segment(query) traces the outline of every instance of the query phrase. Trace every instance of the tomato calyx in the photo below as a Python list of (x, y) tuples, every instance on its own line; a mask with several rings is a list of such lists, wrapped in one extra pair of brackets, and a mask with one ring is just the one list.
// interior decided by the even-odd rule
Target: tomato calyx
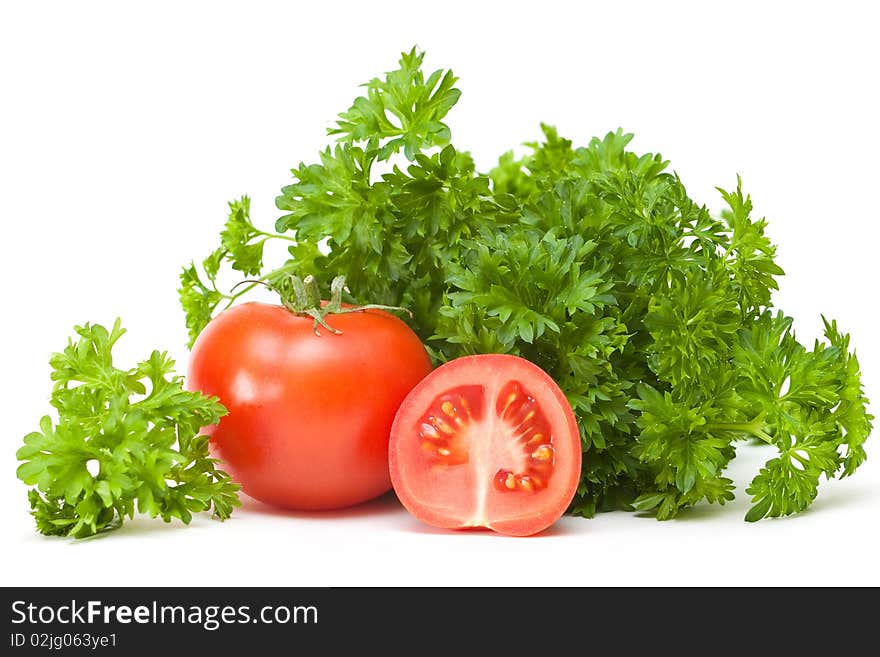
[(374, 304), (353, 305), (343, 303), (342, 296), (343, 292), (351, 293), (345, 285), (345, 276), (336, 276), (332, 281), (330, 287), (330, 298), (326, 302), (322, 300), (319, 286), (315, 277), (310, 274), (304, 278), (291, 274), (276, 283), (260, 279), (248, 279), (241, 281), (232, 288), (247, 283), (263, 285), (279, 295), (281, 305), (294, 314), (311, 317), (314, 321), (313, 330), (316, 336), (321, 336), (320, 327), (336, 335), (340, 335), (344, 332), (329, 325), (325, 319), (326, 315), (338, 315), (374, 309), (395, 312), (405, 312), (412, 318), (412, 312), (402, 307)]

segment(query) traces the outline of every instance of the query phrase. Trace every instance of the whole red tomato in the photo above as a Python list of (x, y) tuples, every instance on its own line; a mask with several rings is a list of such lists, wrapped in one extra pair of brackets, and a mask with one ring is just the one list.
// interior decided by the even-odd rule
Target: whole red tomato
[(316, 335), (314, 318), (292, 312), (283, 306), (251, 302), (229, 308), (212, 320), (196, 340), (191, 353), (188, 384), (192, 388), (218, 397), (228, 411), (211, 433), (212, 452), (248, 495), (271, 505), (292, 509), (310, 510), (340, 508), (368, 500), (389, 491), (388, 440), (395, 413), (408, 392), (431, 371), (431, 362), (420, 340), (404, 321), (383, 310), (372, 309), (325, 316), (325, 320), (339, 335), (323, 328)]

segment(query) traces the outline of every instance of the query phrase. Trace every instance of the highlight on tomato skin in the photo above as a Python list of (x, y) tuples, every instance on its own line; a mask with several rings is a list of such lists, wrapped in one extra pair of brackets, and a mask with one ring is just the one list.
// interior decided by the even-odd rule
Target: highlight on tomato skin
[(581, 439), (573, 410), (560, 388), (546, 372), (532, 362), (514, 355), (486, 354), (458, 358), (441, 365), (416, 385), (403, 401), (396, 413), (389, 442), (389, 467), (394, 490), (403, 505), (419, 520), (438, 528), (459, 529), (482, 527), (513, 536), (534, 535), (548, 528), (564, 514), (576, 492), (581, 470)]

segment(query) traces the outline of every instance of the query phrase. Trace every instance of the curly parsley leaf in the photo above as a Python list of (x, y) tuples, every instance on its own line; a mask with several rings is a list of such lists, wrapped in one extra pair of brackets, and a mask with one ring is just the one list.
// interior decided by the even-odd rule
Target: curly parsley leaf
[(643, 463), (651, 467), (653, 478), (652, 485), (632, 503), (637, 510), (648, 510), (657, 507), (657, 517), (662, 520), (674, 517), (682, 507), (693, 505), (701, 499), (722, 504), (733, 499), (733, 482), (721, 474), (735, 454), (731, 437), (714, 422), (725, 415), (736, 403), (735, 393), (729, 380), (719, 383), (713, 395), (693, 394), (680, 398), (680, 394), (668, 391), (662, 394), (650, 386), (641, 383), (637, 388), (638, 398), (631, 400), (629, 406), (640, 412), (637, 424), (641, 428), (632, 452)]
[(340, 114), (336, 127), (328, 130), (329, 135), (338, 135), (338, 141), (349, 143), (364, 142), (368, 151), (376, 151), (379, 160), (387, 160), (402, 147), (408, 160), (413, 160), (417, 153), (432, 146), (448, 144), (451, 136), (448, 126), (441, 121), (460, 96), (460, 91), (453, 86), (457, 80), (451, 71), (435, 71), (425, 79), (421, 69), (424, 53), (414, 49), (401, 55), (398, 69), (387, 73), (384, 79), (375, 78), (365, 84), (367, 95), (356, 98), (349, 110)]
[(125, 332), (118, 319), (111, 330), (92, 323), (75, 327), (78, 338), (50, 358), (54, 385), (50, 401), (58, 416), (57, 424), (47, 415), (40, 420), (39, 430), (24, 437), (24, 445), (17, 451), (19, 480), (32, 487), (28, 497), (37, 528), (43, 534), (82, 538), (119, 527), (138, 512), (170, 522), (173, 517), (189, 524), (193, 513), (212, 510), (215, 517), (226, 520), (238, 504), (238, 487), (225, 472), (218, 470), (208, 452), (208, 437), (199, 433), (202, 427), (216, 423), (226, 411), (216, 398), (184, 390), (182, 378), (173, 374), (173, 361), (157, 350), (134, 368), (125, 370), (114, 366), (111, 349)]
[[(318, 252), (308, 244), (297, 244), (292, 238), (258, 229), (252, 222), (250, 216), (250, 199), (246, 195), (237, 200), (230, 202), (228, 218), (220, 236), (220, 245), (202, 261), (203, 278), (194, 262), (183, 268), (179, 276), (180, 284), (178, 291), (179, 300), (184, 311), (189, 338), (188, 346), (192, 347), (199, 334), (218, 311), (228, 307), (237, 299), (252, 289), (253, 283), (235, 293), (224, 293), (218, 288), (217, 281), (218, 275), (224, 263), (229, 263), (230, 268), (246, 276), (259, 275), (263, 270), (263, 258), (264, 244), (271, 239), (280, 239), (294, 243), (289, 248), (291, 254), (298, 257), (296, 263), (313, 261)], [(288, 271), (289, 267), (281, 267), (267, 282), (278, 280)]]
[(192, 346), (198, 336), (210, 320), (215, 309), (224, 297), (213, 285), (217, 270), (219, 258), (217, 250), (205, 260), (205, 269), (208, 280), (211, 285), (206, 285), (202, 280), (193, 262), (180, 273), (180, 287), (178, 291), (179, 299), (185, 314), (185, 320), (189, 338), (189, 346)]
[(816, 342), (811, 351), (798, 343), (791, 328), (792, 319), (781, 314), (771, 315), (768, 310), (744, 333), (734, 353), (734, 361), (742, 379), (740, 385), (743, 394), (763, 420), (763, 426), (751, 432), (777, 448), (779, 455), (768, 462), (746, 489), (754, 504), (745, 518), (751, 522), (762, 518), (788, 515), (804, 510), (816, 497), (821, 479), (848, 476), (865, 460), (863, 444), (871, 430), (873, 417), (867, 411), (867, 401), (862, 390), (856, 356), (848, 351), (849, 336), (839, 333), (835, 322), (825, 321), (825, 333), (828, 343)]
[(731, 272), (731, 283), (737, 295), (740, 308), (746, 316), (754, 317), (761, 309), (770, 307), (772, 291), (777, 290), (778, 286), (774, 277), (784, 275), (783, 271), (774, 261), (776, 248), (765, 234), (766, 223), (764, 219), (757, 221), (751, 221), (752, 201), (748, 195), (743, 195), (741, 178), (737, 175), (737, 189), (733, 192), (727, 192), (720, 188), (718, 189), (729, 208), (721, 213), (730, 232), (730, 239), (727, 249), (728, 267)]
[(250, 199), (244, 195), (240, 200), (229, 203), (230, 213), (224, 229), (221, 234), (221, 244), (226, 253), (227, 259), (231, 261), (233, 269), (240, 271), (245, 275), (251, 275), (258, 274), (262, 269), (263, 246), (267, 238), (250, 221)]

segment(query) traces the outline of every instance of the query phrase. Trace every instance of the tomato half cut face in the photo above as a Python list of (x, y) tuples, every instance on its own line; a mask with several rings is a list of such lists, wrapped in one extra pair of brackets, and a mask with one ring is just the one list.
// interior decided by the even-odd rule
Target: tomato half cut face
[(538, 533), (553, 524), (566, 510), (577, 488), (581, 467), (581, 443), (575, 416), (560, 387), (540, 368), (526, 359), (509, 355), (492, 354), (461, 357), (440, 366), (419, 383), (403, 401), (393, 423), (389, 446), (389, 464), (393, 487), (404, 506), (416, 517), (433, 526), (448, 528), (486, 527), (505, 534), (522, 536)]

